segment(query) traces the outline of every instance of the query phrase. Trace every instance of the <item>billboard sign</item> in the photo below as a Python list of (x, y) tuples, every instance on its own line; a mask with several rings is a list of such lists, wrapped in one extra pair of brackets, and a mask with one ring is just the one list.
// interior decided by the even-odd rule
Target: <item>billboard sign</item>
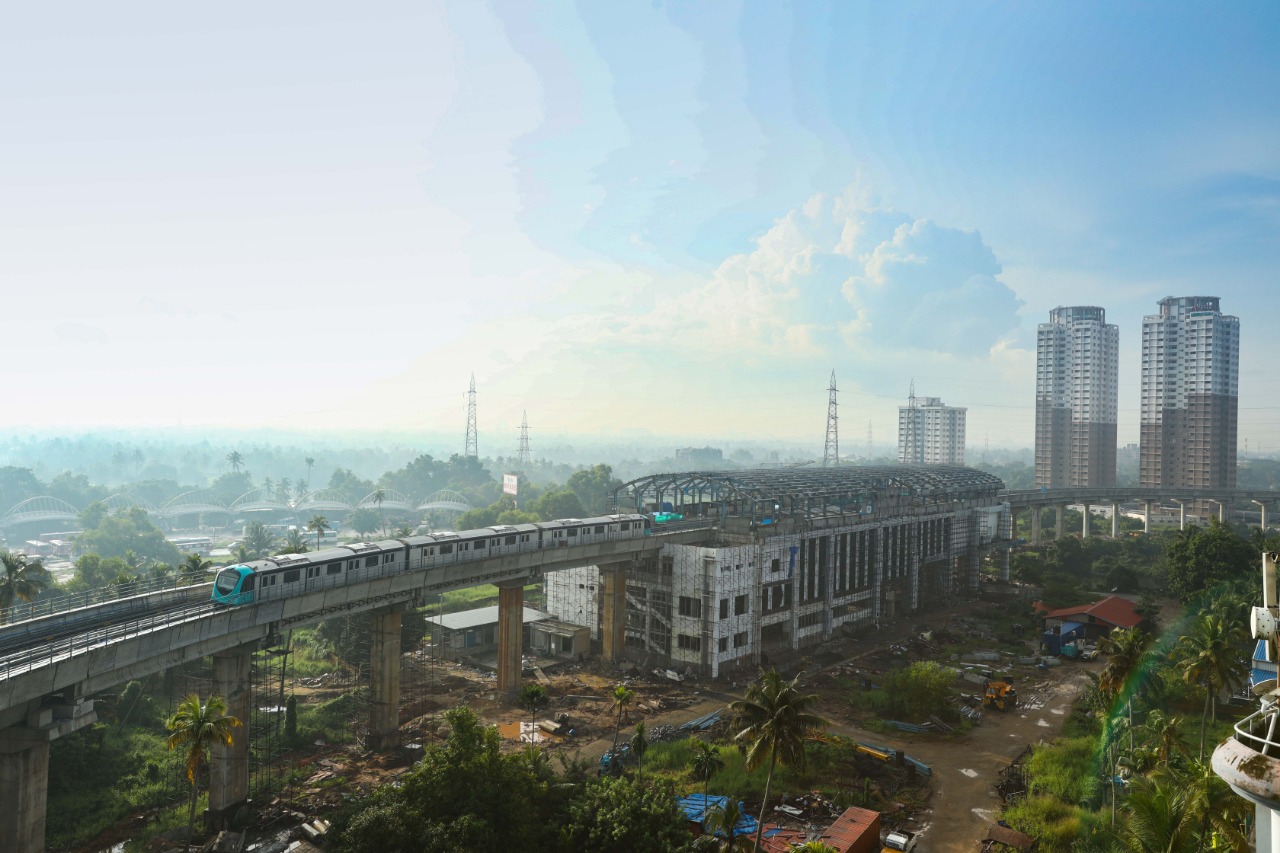
[(514, 474), (503, 474), (503, 493), (515, 496), (518, 494), (518, 476)]

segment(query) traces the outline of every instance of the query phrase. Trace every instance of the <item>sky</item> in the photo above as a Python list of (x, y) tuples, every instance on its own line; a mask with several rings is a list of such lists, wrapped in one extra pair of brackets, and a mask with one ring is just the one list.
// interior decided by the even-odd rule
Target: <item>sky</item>
[(838, 376), (842, 450), (892, 442), (908, 389), (968, 408), (969, 449), (1033, 445), (1035, 329), (1056, 305), (1101, 305), (1121, 331), (1119, 443), (1137, 442), (1140, 323), (1163, 296), (1214, 295), (1241, 321), (1240, 448), (1280, 453), (1280, 336), (1272, 335), (1280, 293), (1280, 3), (634, 2), (280, 2), (8, 4), (0, 13), (0, 306), (3, 310), (0, 426), (63, 430), (208, 426), (312, 430), (457, 430), (461, 449), (468, 381), (476, 376), (482, 452), (512, 453), (526, 411), (535, 450), (540, 436), (667, 437), (709, 442), (775, 438), (823, 445), (830, 372)]

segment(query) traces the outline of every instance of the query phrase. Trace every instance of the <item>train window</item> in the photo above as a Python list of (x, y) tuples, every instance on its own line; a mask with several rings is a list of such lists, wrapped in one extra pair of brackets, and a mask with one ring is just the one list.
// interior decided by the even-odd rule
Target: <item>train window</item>
[(494, 548), (498, 547), (502, 545), (502, 538), (494, 538), (489, 541), (489, 547)]
[(376, 567), (379, 563), (378, 556), (373, 556), (365, 558), (365, 567)]
[(485, 550), (487, 546), (487, 540), (481, 539), (471, 543), (472, 550)]
[(355, 570), (359, 568), (359, 560), (358, 559), (354, 560), (349, 560), (347, 563), (347, 570), (351, 571)]
[(319, 567), (312, 567), (308, 566), (307, 569), (307, 575), (306, 575), (308, 579), (315, 577), (315, 573)]
[(244, 578), (242, 586), (242, 591), (247, 592), (253, 590), (255, 586), (256, 576), (251, 574)]
[(604, 525), (596, 525), (594, 532), (596, 534), (602, 534), (606, 531)]
[(459, 552), (461, 552), (470, 550), (471, 544), (470, 542), (458, 542), (458, 548)]
[(577, 528), (572, 528), (567, 531), (568, 536), (572, 537), (576, 537), (579, 532)]
[(285, 571), (283, 583), (292, 583), (298, 581), (301, 575), (300, 570), (294, 569), (294, 570)]
[(384, 565), (393, 562), (395, 558), (395, 553), (388, 553), (383, 555), (382, 561)]
[(505, 537), (505, 544), (509, 545), (517, 543), (517, 536), (513, 535), (508, 535), (510, 536)]
[(622, 522), (620, 525), (620, 531), (628, 531), (630, 528), (630, 522)]
[(530, 538), (528, 534), (524, 534), (519, 537), (519, 541), (522, 542), (528, 542)]
[(453, 544), (440, 545), (440, 554), (449, 554), (453, 552)]
[(327, 564), (326, 570), (327, 574), (331, 575), (340, 574), (342, 570), (342, 565), (341, 561), (335, 561)]

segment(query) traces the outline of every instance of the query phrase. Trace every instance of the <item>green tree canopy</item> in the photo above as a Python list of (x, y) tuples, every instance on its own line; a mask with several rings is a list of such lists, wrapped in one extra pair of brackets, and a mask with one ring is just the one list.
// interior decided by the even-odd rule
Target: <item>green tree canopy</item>
[(177, 548), (167, 541), (162, 531), (151, 522), (144, 510), (135, 507), (116, 514), (103, 515), (95, 527), (86, 527), (76, 540), (76, 552), (82, 555), (93, 553), (105, 558), (112, 557), (125, 557), (131, 552), (141, 559), (173, 565), (181, 561), (182, 557)]
[(539, 520), (546, 521), (568, 518), (581, 518), (587, 515), (584, 505), (577, 493), (568, 489), (549, 491), (528, 506), (528, 510), (538, 515)]
[(566, 485), (568, 489), (577, 495), (587, 515), (599, 515), (612, 511), (613, 507), (612, 491), (623, 483), (613, 476), (611, 465), (598, 464), (589, 468), (578, 471), (571, 475)]
[(1208, 527), (1191, 526), (1179, 532), (1167, 546), (1164, 564), (1168, 589), (1183, 602), (1187, 602), (1204, 591), (1255, 572), (1259, 556), (1247, 541), (1229, 527), (1212, 518)]
[(629, 778), (605, 777), (588, 784), (583, 792), (572, 802), (565, 832), (571, 850), (595, 853), (667, 853), (692, 850), (692, 841), (676, 802), (675, 792), (669, 782), (663, 781), (648, 785)]

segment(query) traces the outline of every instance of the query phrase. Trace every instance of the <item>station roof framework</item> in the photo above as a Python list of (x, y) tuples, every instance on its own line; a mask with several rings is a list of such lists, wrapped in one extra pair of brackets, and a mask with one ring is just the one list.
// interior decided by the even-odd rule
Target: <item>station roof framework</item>
[(839, 513), (868, 514), (891, 506), (940, 504), (960, 500), (994, 500), (1005, 485), (998, 477), (975, 469), (957, 466), (927, 465), (891, 465), (808, 468), (791, 467), (732, 471), (666, 473), (637, 478), (614, 490), (618, 506), (633, 506), (639, 511), (669, 503), (676, 511), (680, 507), (715, 504), (722, 515), (754, 518)]

